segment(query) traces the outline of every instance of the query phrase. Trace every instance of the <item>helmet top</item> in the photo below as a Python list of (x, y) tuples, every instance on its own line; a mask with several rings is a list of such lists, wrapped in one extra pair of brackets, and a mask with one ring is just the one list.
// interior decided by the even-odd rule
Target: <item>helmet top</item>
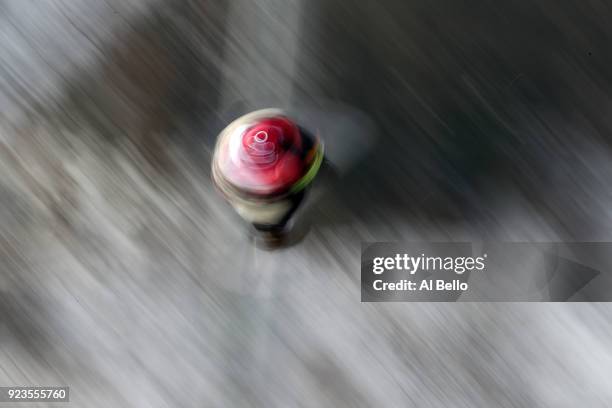
[(240, 191), (257, 195), (273, 195), (286, 191), (302, 177), (308, 169), (309, 164), (303, 150), (303, 135), (298, 126), (279, 111), (273, 110), (258, 111), (241, 117), (228, 126), (220, 135), (215, 154), (213, 165), (216, 175)]

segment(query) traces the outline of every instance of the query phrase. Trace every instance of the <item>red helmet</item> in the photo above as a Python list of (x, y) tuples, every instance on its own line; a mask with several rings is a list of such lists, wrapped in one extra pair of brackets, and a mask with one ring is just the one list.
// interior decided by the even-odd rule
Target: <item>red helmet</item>
[(213, 178), (222, 191), (227, 194), (235, 193), (256, 198), (274, 198), (304, 188), (314, 177), (321, 163), (322, 157), (322, 149), (319, 141), (301, 129), (279, 110), (268, 109), (250, 113), (237, 119), (224, 129), (219, 136), (213, 159)]

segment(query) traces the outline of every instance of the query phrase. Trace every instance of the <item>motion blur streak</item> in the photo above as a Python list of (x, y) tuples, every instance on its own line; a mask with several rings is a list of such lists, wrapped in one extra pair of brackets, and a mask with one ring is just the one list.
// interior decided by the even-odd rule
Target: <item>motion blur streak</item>
[[(612, 236), (611, 68), (612, 6), (602, 0), (566, 1), (538, 0), (507, 1), (393, 0), (366, 2), (335, 0), (237, 0), (233, 1), (109, 0), (1, 0), (0, 17), (0, 385), (68, 385), (73, 407), (389, 407), (608, 407), (612, 405), (612, 306), (601, 304), (359, 304), (360, 241), (499, 239), (509, 241), (610, 241)], [(304, 213), (311, 228), (300, 243), (284, 250), (264, 252), (251, 245), (243, 226), (210, 183), (210, 155), (215, 136), (230, 120), (251, 109), (304, 104), (316, 107), (324, 98), (362, 111), (377, 125), (373, 146), (352, 170), (333, 182)]]

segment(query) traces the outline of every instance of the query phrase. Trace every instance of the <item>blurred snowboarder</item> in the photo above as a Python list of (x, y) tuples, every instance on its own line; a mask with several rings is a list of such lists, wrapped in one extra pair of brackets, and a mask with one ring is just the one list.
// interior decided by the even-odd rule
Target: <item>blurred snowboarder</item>
[(219, 135), (212, 160), (212, 168), (213, 180), (220, 191), (241, 217), (253, 225), (268, 245), (280, 244), (287, 234), (292, 216), (303, 200), (307, 189), (317, 174), (323, 160), (323, 146), (320, 139), (295, 123), (282, 110), (274, 109), (257, 110), (240, 117), (226, 127)]

